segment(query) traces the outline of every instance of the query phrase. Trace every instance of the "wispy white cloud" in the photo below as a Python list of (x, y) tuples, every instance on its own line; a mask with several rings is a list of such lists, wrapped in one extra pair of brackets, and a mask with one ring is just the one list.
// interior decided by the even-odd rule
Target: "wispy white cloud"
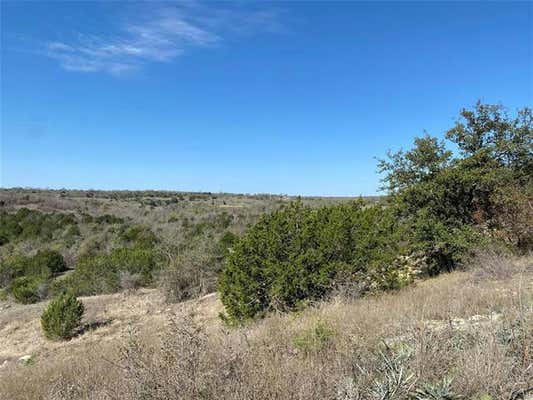
[(278, 26), (275, 13), (266, 11), (246, 11), (238, 9), (213, 9), (198, 3), (183, 3), (178, 7), (166, 7), (151, 12), (140, 20), (131, 21), (120, 28), (117, 34), (112, 35), (78, 34), (75, 39), (67, 41), (51, 41), (46, 43), (45, 55), (57, 60), (63, 68), (70, 71), (89, 72), (105, 72), (118, 75), (138, 69), (147, 62), (169, 62), (181, 55), (190, 47), (207, 47), (222, 43), (224, 35), (276, 30)]

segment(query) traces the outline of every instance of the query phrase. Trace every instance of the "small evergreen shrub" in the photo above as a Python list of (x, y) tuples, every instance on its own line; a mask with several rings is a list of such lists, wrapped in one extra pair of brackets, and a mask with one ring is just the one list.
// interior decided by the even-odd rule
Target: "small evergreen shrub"
[(59, 252), (51, 250), (42, 250), (32, 257), (28, 257), (20, 255), (13, 255), (5, 258), (0, 261), (0, 286), (9, 290), (17, 302), (28, 304), (36, 302), (46, 298), (51, 278), (56, 274), (66, 270), (66, 264), (62, 256)]
[(119, 248), (112, 251), (109, 256), (104, 256), (108, 261), (111, 269), (118, 272), (123, 271), (133, 274), (138, 274), (140, 277), (140, 285), (148, 285), (152, 282), (154, 273), (157, 267), (155, 256), (153, 251), (143, 246), (139, 247), (131, 248)]
[(84, 310), (83, 303), (75, 298), (73, 294), (67, 292), (52, 300), (41, 316), (41, 325), (45, 336), (49, 339), (54, 340), (67, 339), (73, 337), (80, 325)]
[(42, 250), (32, 257), (28, 257), (17, 254), (11, 255), (0, 260), (0, 287), (8, 287), (15, 278), (22, 277), (38, 277), (45, 280), (50, 278), (54, 274), (64, 272), (67, 268), (63, 257), (59, 252), (51, 250)]
[(75, 296), (87, 296), (99, 294), (114, 293), (120, 289), (120, 285), (118, 273), (113, 267), (108, 255), (95, 256), (85, 257), (79, 260), (73, 272), (64, 278), (53, 282), (51, 290), (53, 294), (59, 294), (68, 291), (72, 292)]

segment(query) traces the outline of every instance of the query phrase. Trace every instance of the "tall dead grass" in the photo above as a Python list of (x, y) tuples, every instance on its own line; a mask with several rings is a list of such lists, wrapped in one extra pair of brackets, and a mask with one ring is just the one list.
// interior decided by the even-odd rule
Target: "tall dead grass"
[[(12, 370), (0, 377), (1, 399), (323, 399), (341, 400), (407, 399), (416, 392), (420, 399), (448, 398), (487, 399), (520, 399), (533, 389), (533, 274), (531, 257), (498, 263), (513, 272), (482, 274), (475, 271), (455, 272), (422, 282), (398, 292), (351, 300), (336, 298), (296, 314), (278, 314), (237, 329), (203, 325), (195, 315), (181, 314), (173, 317), (159, 335), (146, 335), (133, 329), (116, 347), (110, 345), (88, 354), (79, 354)], [(432, 392), (447, 393), (447, 397), (429, 397)]]

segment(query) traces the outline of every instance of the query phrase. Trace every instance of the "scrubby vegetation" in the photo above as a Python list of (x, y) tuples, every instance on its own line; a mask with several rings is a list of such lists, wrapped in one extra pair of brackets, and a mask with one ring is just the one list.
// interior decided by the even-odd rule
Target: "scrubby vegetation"
[[(79, 329), (67, 330), (60, 322), (76, 321), (58, 311), (57, 297), (109, 294), (121, 291), (131, 291), (143, 287), (161, 287), (168, 302), (176, 302), (209, 293), (216, 289), (218, 274), (237, 237), (257, 221), (261, 214), (277, 209), (292, 199), (284, 196), (249, 196), (218, 194), (186, 194), (143, 192), (89, 192), (16, 189), (1, 189), (0, 194), (1, 222), (7, 239), (0, 242), (0, 315), (6, 309), (24, 310), (11, 302), (24, 304), (52, 300), (51, 310), (43, 315), (43, 333), (54, 340), (76, 334)], [(346, 201), (346, 199), (307, 199), (302, 202), (313, 205)], [(6, 360), (3, 352), (0, 356), (0, 376)], [(45, 303), (32, 306), (33, 310), (42, 308)], [(30, 334), (41, 336), (40, 329)], [(5, 332), (0, 324), (2, 340)], [(0, 390), (0, 398), (6, 393)]]
[(532, 246), (533, 211), (532, 112), (526, 108), (510, 117), (501, 106), (479, 104), (472, 110), (463, 110), (457, 124), (446, 133), (447, 143), (428, 136), (417, 138), (412, 149), (389, 154), (389, 158), (378, 162), (388, 196), (377, 205), (365, 200), (307, 198), (295, 201), (285, 196), (244, 196), (207, 193), (64, 191), (5, 190), (1, 192), (0, 231), (0, 290), (20, 302), (31, 303), (68, 290), (78, 295), (94, 295), (145, 286), (161, 286), (168, 301), (180, 301), (219, 289), (226, 308), (228, 321), (237, 322), (270, 312), (294, 310), (340, 291), (355, 294), (404, 287), (418, 275), (433, 275), (458, 268), (479, 246), (502, 246), (515, 251), (527, 252)]
[(366, 207), (363, 201), (348, 204), (312, 209), (296, 202), (281, 210), (265, 216), (236, 243), (228, 257), (219, 286), (221, 297), (231, 318), (246, 319), (271, 310), (294, 310), (306, 302), (323, 298), (338, 285), (353, 282), (360, 284), (362, 290), (375, 290), (379, 288), (402, 287), (406, 278), (402, 274), (410, 274), (403, 254), (402, 232), (390, 210), (377, 206)]
[(67, 339), (72, 337), (80, 326), (82, 317), (84, 312), (84, 306), (72, 293), (65, 293), (52, 300), (41, 316), (41, 325), (45, 336), (51, 340)]
[[(413, 149), (389, 154), (389, 159), (380, 161), (379, 166), (384, 175), (384, 187), (389, 193), (387, 206), (366, 207), (362, 202), (312, 209), (295, 203), (264, 217), (236, 243), (221, 277), (219, 288), (230, 321), (242, 321), (272, 310), (294, 310), (304, 303), (321, 299), (334, 290), (339, 278), (357, 286), (360, 291), (397, 288), (408, 284), (415, 272), (431, 275), (455, 269), (477, 248), (490, 243), (503, 245), (523, 252), (531, 249), (533, 220), (531, 201), (533, 197), (533, 114), (530, 109), (519, 110), (515, 118), (508, 117), (502, 107), (478, 103), (473, 111), (463, 109), (460, 121), (445, 135), (460, 151), (456, 154), (435, 138), (428, 136), (417, 138)], [(515, 227), (514, 222), (517, 218), (525, 222)]]
[(40, 250), (34, 256), (28, 257), (20, 255), (15, 255), (2, 259), (0, 266), (0, 287), (6, 288), (13, 296), (18, 301), (22, 303), (32, 303), (43, 299), (47, 296), (48, 286), (54, 277), (66, 271), (66, 264), (63, 257), (59, 252), (51, 250)]
[(53, 214), (45, 214), (38, 211), (26, 208), (22, 208), (14, 213), (9, 213), (5, 211), (0, 211), (0, 244), (3, 245), (10, 242), (15, 242), (27, 239), (39, 238), (44, 241), (49, 241), (66, 231), (72, 234), (76, 234), (76, 220), (72, 214), (55, 213)]
[(153, 283), (154, 276), (158, 267), (153, 250), (140, 248), (119, 248), (113, 250), (108, 254), (85, 257), (79, 260), (73, 272), (61, 279), (55, 281), (51, 288), (51, 292), (58, 293), (68, 290), (78, 296), (111, 293), (124, 289), (141, 286), (148, 286)]
[[(15, 189), (1, 189), (0, 197), (0, 293), (18, 302), (37, 302), (68, 290), (78, 295), (92, 295), (146, 287), (161, 286), (170, 301), (179, 301), (210, 292), (216, 289), (218, 275), (223, 265), (223, 259), (237, 237), (257, 221), (261, 214), (277, 209), (291, 200), (285, 196), (261, 195), (251, 196), (207, 193), (145, 192), (62, 191)], [(305, 198), (303, 203), (314, 206), (346, 201), (347, 199)]]
[[(194, 302), (174, 306), (167, 314), (145, 313), (156, 304), (146, 304), (143, 296), (136, 299), (139, 311), (124, 323), (119, 335), (112, 339), (111, 328), (95, 332), (37, 357), (34, 366), (0, 370), (0, 389), (10, 400), (51, 399), (97, 399), (136, 400), (141, 398), (166, 400), (219, 399), (243, 400), (256, 399), (406, 400), (459, 398), (473, 400), (525, 399), (533, 381), (532, 354), (533, 288), (529, 283), (533, 277), (532, 258), (506, 258), (493, 253), (486, 253), (465, 271), (456, 271), (412, 285), (400, 291), (355, 299), (336, 297), (296, 313), (272, 313), (243, 327), (228, 329), (218, 320), (216, 303)], [(135, 298), (105, 296), (98, 301), (87, 302), (87, 314), (105, 307), (115, 309), (117, 303)]]

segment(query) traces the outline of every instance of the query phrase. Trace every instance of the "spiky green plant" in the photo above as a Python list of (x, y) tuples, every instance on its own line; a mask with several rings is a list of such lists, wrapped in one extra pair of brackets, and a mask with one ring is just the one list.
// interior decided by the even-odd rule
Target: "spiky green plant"
[(388, 352), (379, 352), (381, 363), (380, 370), (382, 378), (380, 380), (376, 380), (370, 390), (370, 395), (372, 399), (379, 400), (392, 400), (405, 398), (414, 386), (415, 382), (414, 374), (410, 373), (406, 365), (411, 353), (408, 351), (393, 352), (387, 348)]
[(459, 395), (455, 394), (452, 390), (451, 386), (453, 379), (446, 377), (441, 380), (435, 383), (431, 384), (424, 384), (423, 387), (416, 390), (412, 397), (413, 400), (457, 400), (463, 398)]

